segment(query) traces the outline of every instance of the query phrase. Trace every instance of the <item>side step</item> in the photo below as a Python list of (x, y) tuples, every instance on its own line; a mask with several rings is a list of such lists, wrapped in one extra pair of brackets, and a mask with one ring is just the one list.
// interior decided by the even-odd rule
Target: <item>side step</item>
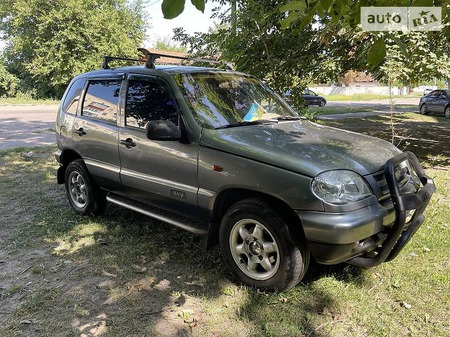
[(193, 233), (203, 235), (208, 233), (208, 229), (200, 224), (200, 223), (186, 217), (153, 207), (149, 205), (143, 204), (139, 202), (128, 199), (116, 195), (108, 194), (106, 200), (112, 203), (137, 212), (150, 217), (158, 220), (175, 226)]

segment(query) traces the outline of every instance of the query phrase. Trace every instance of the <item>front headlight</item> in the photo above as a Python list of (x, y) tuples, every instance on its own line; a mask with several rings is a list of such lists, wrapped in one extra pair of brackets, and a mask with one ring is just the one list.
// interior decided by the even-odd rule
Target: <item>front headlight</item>
[(311, 190), (318, 198), (327, 203), (338, 205), (350, 203), (366, 198), (372, 194), (364, 179), (355, 172), (346, 170), (337, 170), (335, 171), (328, 171), (318, 174), (313, 180), (311, 186)]

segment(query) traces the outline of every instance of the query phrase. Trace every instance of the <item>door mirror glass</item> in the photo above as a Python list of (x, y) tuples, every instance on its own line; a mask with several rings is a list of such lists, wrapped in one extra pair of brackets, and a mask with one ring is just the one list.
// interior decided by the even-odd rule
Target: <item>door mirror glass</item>
[(168, 120), (156, 120), (154, 121), (149, 121), (146, 125), (146, 138), (153, 140), (181, 140), (181, 131), (172, 121)]

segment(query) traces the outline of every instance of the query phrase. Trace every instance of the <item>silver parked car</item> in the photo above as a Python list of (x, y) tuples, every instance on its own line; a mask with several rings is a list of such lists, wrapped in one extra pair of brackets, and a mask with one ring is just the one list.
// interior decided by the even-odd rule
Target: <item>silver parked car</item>
[(444, 113), (445, 117), (450, 118), (450, 89), (442, 89), (438, 90), (433, 90), (428, 94), (421, 97), (419, 104), (420, 113), (425, 115), (429, 113)]

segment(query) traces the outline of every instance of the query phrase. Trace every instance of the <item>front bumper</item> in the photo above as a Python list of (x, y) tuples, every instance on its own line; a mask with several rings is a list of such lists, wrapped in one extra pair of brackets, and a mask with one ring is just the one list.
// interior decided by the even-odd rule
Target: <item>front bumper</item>
[[(385, 165), (384, 171), (392, 202), (390, 209), (377, 203), (355, 210), (341, 213), (317, 212), (297, 212), (303, 226), (305, 235), (308, 240), (312, 255), (318, 263), (333, 264), (344, 262), (360, 266), (370, 267), (394, 259), (418, 229), (425, 219), (423, 213), (435, 189), (434, 181), (426, 176), (417, 158), (410, 152), (405, 152), (389, 160)], [(402, 194), (395, 175), (395, 167), (407, 159), (421, 182), (422, 186), (415, 194)]]

